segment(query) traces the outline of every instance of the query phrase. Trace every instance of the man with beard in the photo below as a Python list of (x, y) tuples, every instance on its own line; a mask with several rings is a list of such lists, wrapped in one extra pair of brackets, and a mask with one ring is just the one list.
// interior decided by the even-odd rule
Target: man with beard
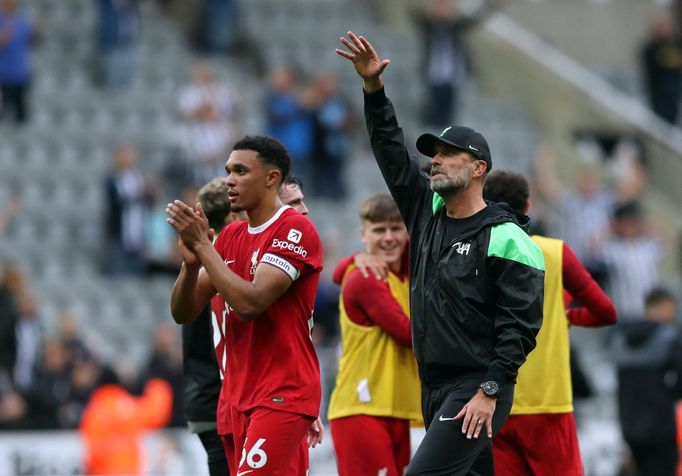
[[(380, 59), (367, 39), (349, 32), (341, 41), (348, 51), (336, 49), (337, 53), (351, 61), (364, 83), (366, 123), (373, 151), (382, 174), (407, 226), (410, 237), (410, 264), (412, 337), (422, 388), (422, 409), (427, 432), (407, 470), (406, 475), (494, 475), (491, 439), (508, 417), (511, 408), (517, 372), (535, 345), (535, 338), (542, 320), (544, 265), (542, 253), (522, 228), (512, 210), (505, 205), (485, 203), (482, 194), (483, 184), (492, 164), (488, 143), (481, 134), (469, 128), (457, 126), (446, 127), (439, 136), (424, 134), (417, 140), (417, 150), (431, 158), (431, 180), (409, 154), (392, 105), (385, 94), (381, 74), (390, 61)], [(484, 427), (487, 438), (478, 438)], [(524, 216), (520, 224), (525, 225), (529, 220)]]

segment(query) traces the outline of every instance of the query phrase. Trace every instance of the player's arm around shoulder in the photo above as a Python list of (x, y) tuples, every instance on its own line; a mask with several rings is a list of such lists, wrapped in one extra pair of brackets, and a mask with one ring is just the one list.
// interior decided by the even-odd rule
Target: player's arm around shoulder
[(401, 346), (411, 348), (412, 345), (410, 319), (393, 295), (387, 281), (364, 277), (358, 268), (354, 268), (347, 272), (342, 290), (341, 297), (349, 319), (357, 324), (368, 326), (377, 326), (390, 336)]

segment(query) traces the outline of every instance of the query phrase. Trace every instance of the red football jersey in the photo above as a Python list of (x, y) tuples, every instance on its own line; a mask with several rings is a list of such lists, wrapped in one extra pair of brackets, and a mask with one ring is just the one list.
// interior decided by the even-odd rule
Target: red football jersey
[(251, 281), (259, 264), (266, 263), (282, 270), (293, 280), (291, 287), (267, 309), (263, 315), (252, 321), (243, 321), (220, 295), (216, 295), (211, 302), (214, 323), (214, 342), (223, 381), (218, 407), (218, 433), (225, 434), (229, 431), (226, 404), (233, 406), (237, 411), (246, 412), (258, 406), (316, 417), (319, 412), (321, 393), (319, 364), (311, 338), (314, 302), (322, 265), (322, 245), (316, 230), (308, 219), (285, 205), (269, 221), (258, 227), (251, 228), (246, 221), (234, 222), (223, 229), (214, 245), (228, 267), (242, 278)]

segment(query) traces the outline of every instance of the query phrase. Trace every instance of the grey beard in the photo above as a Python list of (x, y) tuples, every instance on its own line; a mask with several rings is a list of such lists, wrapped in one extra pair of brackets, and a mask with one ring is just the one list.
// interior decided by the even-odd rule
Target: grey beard
[(469, 184), (469, 182), (466, 177), (460, 175), (455, 177), (449, 177), (445, 180), (431, 181), (430, 184), (432, 190), (443, 197), (454, 196), (466, 189)]

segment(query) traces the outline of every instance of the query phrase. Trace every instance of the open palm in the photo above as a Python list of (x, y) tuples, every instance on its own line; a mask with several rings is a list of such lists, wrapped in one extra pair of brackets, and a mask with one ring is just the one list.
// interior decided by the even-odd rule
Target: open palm
[(358, 37), (351, 30), (347, 34), (348, 38), (342, 37), (339, 39), (349, 51), (336, 49), (337, 54), (350, 60), (353, 64), (359, 76), (366, 80), (370, 80), (377, 79), (389, 64), (390, 60), (380, 60), (372, 45), (362, 36)]

